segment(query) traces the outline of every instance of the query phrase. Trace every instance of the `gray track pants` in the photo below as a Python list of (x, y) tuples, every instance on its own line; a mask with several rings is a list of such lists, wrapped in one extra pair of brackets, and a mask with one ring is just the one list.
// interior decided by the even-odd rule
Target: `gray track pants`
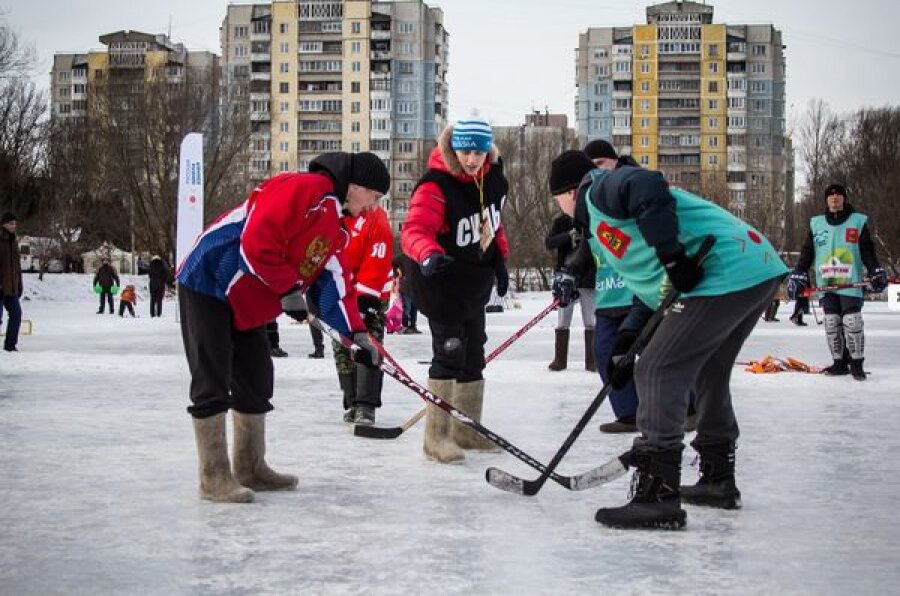
[(640, 399), (637, 414), (637, 425), (642, 434), (633, 442), (636, 449), (665, 450), (682, 449), (683, 433), (689, 389), (695, 389), (697, 397), (695, 406), (698, 413), (697, 445), (736, 441), (739, 431), (732, 406), (730, 380), (734, 363), (744, 342), (758, 321), (761, 313), (770, 302), (780, 283), (780, 277), (741, 291), (721, 296), (690, 298), (682, 302), (683, 307), (673, 309), (663, 320), (635, 367), (636, 388)]

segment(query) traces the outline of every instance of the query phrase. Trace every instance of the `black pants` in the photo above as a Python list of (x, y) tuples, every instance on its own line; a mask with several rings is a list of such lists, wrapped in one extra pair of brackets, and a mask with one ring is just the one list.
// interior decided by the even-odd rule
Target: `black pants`
[(280, 338), (278, 324), (276, 319), (266, 324), (265, 329), (268, 341), (272, 349), (279, 348), (280, 346)]
[(119, 317), (123, 316), (126, 309), (128, 310), (129, 314), (133, 317), (135, 317), (135, 311), (133, 305), (129, 302), (120, 299), (119, 313)]
[(487, 339), (485, 328), (485, 313), (482, 308), (474, 317), (461, 321), (447, 324), (429, 320), (432, 337), (433, 356), (428, 377), (435, 379), (455, 379), (460, 382), (470, 382), (483, 379), (482, 372), (485, 367), (484, 345)]
[(324, 351), (324, 337), (322, 331), (313, 325), (309, 325), (310, 333), (313, 343), (315, 351), (320, 353)]
[(191, 376), (190, 397), (192, 404), (187, 410), (195, 418), (205, 418), (232, 409), (245, 414), (263, 414), (273, 409), (270, 403), (273, 393), (273, 368), (265, 326), (239, 332), (233, 327), (232, 314), (228, 304), (213, 297), (197, 293), (183, 286), (179, 286), (179, 304), (183, 342)]
[(114, 313), (114, 305), (113, 296), (110, 288), (101, 287), (101, 292), (99, 296), (99, 307), (98, 314), (102, 314), (105, 310), (105, 306), (108, 302), (110, 315)]
[(150, 317), (160, 317), (162, 312), (162, 305), (165, 292), (165, 288), (156, 289), (151, 287), (150, 294)]

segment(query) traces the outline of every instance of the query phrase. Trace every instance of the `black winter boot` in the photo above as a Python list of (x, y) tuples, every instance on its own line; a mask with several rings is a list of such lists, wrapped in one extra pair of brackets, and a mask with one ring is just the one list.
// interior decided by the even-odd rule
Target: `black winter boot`
[(825, 368), (822, 371), (823, 374), (831, 376), (841, 376), (845, 375), (850, 374), (850, 370), (848, 364), (843, 358), (839, 360), (834, 360), (834, 363), (832, 365)]
[(570, 329), (555, 329), (555, 352), (553, 361), (548, 366), (549, 370), (556, 371), (567, 369), (567, 361), (570, 333)]
[(353, 373), (339, 373), (338, 377), (340, 386), (343, 394), (343, 407), (346, 411), (344, 417), (344, 422), (352, 423), (355, 413), (353, 410), (353, 406), (356, 401), (356, 391), (357, 385), (355, 372)]
[(704, 445), (691, 444), (700, 453), (700, 478), (696, 485), (682, 487), (681, 492), (682, 501), (693, 505), (706, 506), (724, 509), (741, 509), (741, 494), (735, 483), (735, 446), (731, 441)]
[(597, 509), (595, 520), (605, 526), (624, 529), (653, 528), (674, 530), (683, 528), (686, 523), (686, 512), (682, 509), (679, 490), (680, 479), (681, 449), (666, 451), (638, 451), (633, 455), (637, 469), (632, 477), (631, 494), (631, 501), (622, 507)]
[(866, 381), (866, 374), (863, 368), (864, 359), (851, 359), (849, 367), (850, 371), (854, 379), (858, 381)]

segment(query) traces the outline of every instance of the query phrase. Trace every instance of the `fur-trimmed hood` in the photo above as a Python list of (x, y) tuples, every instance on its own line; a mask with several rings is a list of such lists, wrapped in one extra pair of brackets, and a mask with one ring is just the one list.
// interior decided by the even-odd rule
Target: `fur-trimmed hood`
[[(461, 181), (466, 182), (471, 182), (475, 178), (465, 173), (451, 146), (451, 139), (454, 125), (450, 124), (439, 134), (437, 146), (432, 151), (428, 163), (428, 168), (448, 172)], [(500, 155), (496, 145), (492, 144), (488, 158), (478, 175), (480, 177), (486, 175), (492, 164), (499, 163)]]

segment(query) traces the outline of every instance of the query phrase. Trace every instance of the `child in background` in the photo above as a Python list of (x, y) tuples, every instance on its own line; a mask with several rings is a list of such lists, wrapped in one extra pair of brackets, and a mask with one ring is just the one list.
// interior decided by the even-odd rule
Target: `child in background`
[(136, 304), (136, 296), (135, 285), (130, 284), (126, 285), (120, 296), (119, 316), (123, 317), (126, 308), (132, 317), (135, 317), (134, 305)]
[(389, 334), (398, 333), (402, 327), (404, 310), (403, 309), (403, 300), (399, 288), (399, 277), (396, 268), (393, 286), (391, 291), (390, 304), (386, 314), (385, 331)]

